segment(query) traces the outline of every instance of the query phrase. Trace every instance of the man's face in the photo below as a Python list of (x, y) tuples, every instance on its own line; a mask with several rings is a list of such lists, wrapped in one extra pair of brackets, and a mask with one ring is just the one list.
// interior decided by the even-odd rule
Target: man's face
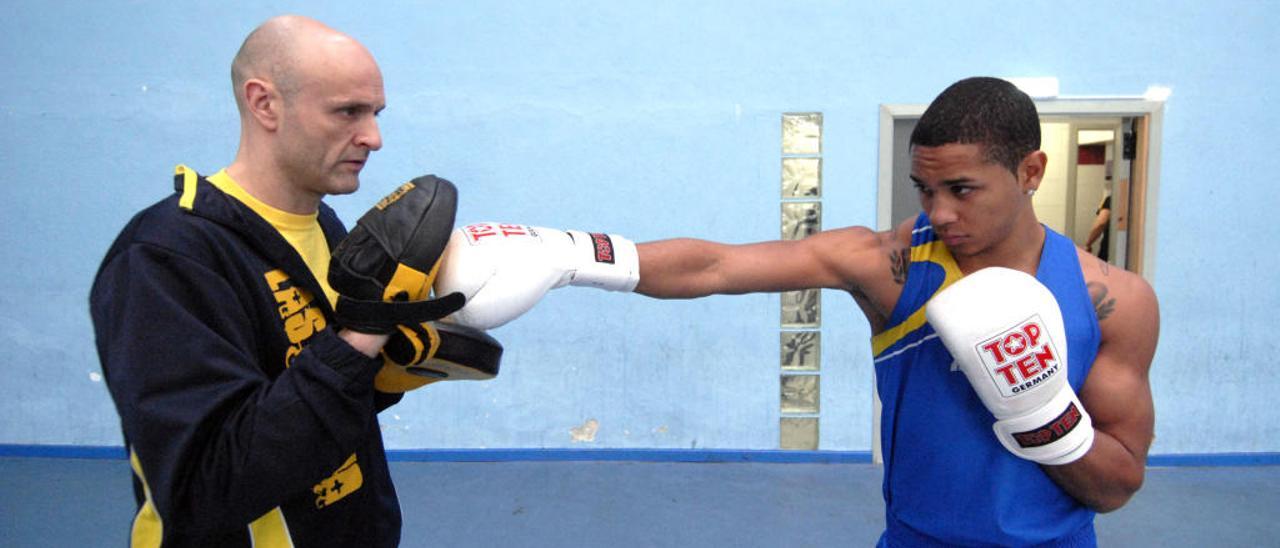
[(278, 160), (289, 184), (301, 191), (319, 196), (354, 192), (359, 186), (358, 176), (372, 152), (380, 149), (382, 144), (376, 116), (386, 106), (381, 75), (373, 59), (334, 57), (313, 63), (300, 73), (298, 89), (284, 96), (281, 122), (278, 133), (280, 146)]
[(1004, 242), (1012, 232), (1019, 212), (1026, 202), (1023, 182), (1006, 167), (987, 161), (982, 146), (974, 144), (947, 144), (935, 147), (916, 146), (912, 148), (912, 169), (910, 177), (916, 186), (923, 210), (928, 214), (936, 233), (955, 257), (978, 255)]

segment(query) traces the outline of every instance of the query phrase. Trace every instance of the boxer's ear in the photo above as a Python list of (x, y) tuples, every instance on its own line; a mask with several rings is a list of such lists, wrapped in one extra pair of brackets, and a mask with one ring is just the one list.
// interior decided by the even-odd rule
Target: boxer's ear
[(1019, 164), (1016, 175), (1018, 184), (1022, 192), (1031, 195), (1039, 187), (1045, 174), (1048, 160), (1046, 154), (1042, 151), (1038, 150), (1027, 154)]

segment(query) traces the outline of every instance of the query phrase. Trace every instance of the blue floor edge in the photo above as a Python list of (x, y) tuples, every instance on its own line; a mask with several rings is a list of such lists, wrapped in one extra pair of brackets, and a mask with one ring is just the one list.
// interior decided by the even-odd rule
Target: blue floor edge
[[(720, 449), (617, 449), (388, 449), (388, 460), (395, 462), (433, 462), (600, 461), (722, 463), (729, 462), (792, 463), (872, 463), (871, 452), (862, 451), (741, 450)], [(1250, 453), (1150, 454), (1147, 466), (1255, 466), (1280, 465), (1280, 452), (1258, 452)], [(0, 457), (36, 457), (111, 460), (123, 460), (126, 456), (123, 446), (35, 445), (0, 444)]]

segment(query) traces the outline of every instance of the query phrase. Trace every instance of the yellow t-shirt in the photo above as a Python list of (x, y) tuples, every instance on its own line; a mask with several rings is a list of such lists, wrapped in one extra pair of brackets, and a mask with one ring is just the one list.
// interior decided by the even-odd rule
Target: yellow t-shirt
[(223, 170), (207, 178), (215, 187), (239, 200), (266, 220), (285, 238), (300, 255), (321, 286), (330, 304), (336, 304), (337, 293), (328, 285), (327, 276), (330, 260), (330, 253), (325, 236), (318, 222), (318, 213), (300, 215), (280, 210), (264, 203), (248, 193)]

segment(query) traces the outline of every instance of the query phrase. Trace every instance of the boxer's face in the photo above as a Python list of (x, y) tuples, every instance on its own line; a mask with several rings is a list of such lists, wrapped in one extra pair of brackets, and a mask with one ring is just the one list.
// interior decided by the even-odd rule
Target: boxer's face
[(980, 144), (947, 144), (936, 147), (916, 146), (912, 148), (912, 170), (910, 176), (917, 189), (923, 210), (928, 214), (935, 231), (954, 256), (971, 256), (980, 254), (1003, 242), (1012, 232), (1021, 207), (1030, 203), (1017, 176), (1004, 166), (988, 161)]
[(285, 97), (280, 132), (280, 162), (291, 184), (303, 191), (320, 196), (355, 192), (359, 185), (358, 176), (372, 152), (381, 148), (382, 144), (376, 116), (386, 106), (380, 72), (371, 57), (361, 51), (330, 55), (309, 64), (301, 75), (298, 89)]

